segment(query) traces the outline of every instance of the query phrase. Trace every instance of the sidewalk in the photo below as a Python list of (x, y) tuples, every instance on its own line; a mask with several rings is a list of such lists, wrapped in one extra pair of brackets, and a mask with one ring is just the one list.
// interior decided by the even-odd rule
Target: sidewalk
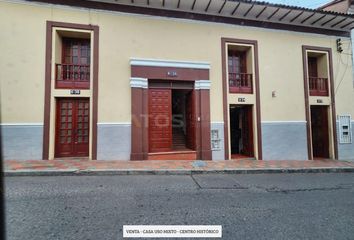
[(53, 160), (49, 161), (43, 160), (29, 160), (25, 161), (9, 160), (4, 162), (5, 176), (47, 176), (70, 175), (119, 175), (142, 174), (185, 174), (218, 173), (293, 173), (297, 172), (301, 173), (314, 172), (354, 172), (354, 162), (328, 160), (300, 161), (266, 161), (244, 160), (210, 161), (187, 161), (183, 160), (149, 161), (110, 161), (70, 160)]

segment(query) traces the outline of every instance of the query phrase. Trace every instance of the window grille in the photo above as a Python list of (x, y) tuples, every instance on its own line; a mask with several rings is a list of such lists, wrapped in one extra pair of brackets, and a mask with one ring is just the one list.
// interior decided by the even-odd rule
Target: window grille
[(219, 137), (219, 130), (211, 130), (211, 144), (212, 150), (220, 150), (220, 145), (221, 139)]
[(339, 125), (340, 143), (343, 144), (347, 144), (352, 143), (352, 133), (351, 120), (351, 116), (349, 115), (342, 115), (338, 116), (339, 121)]

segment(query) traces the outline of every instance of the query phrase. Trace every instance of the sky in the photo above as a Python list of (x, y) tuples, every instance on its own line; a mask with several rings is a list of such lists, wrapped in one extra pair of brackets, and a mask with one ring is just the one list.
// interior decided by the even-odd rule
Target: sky
[[(305, 7), (310, 8), (316, 8), (322, 5), (331, 1), (332, 0), (264, 0), (265, 2), (275, 3), (280, 4), (284, 4), (288, 5)], [(259, 0), (259, 1), (263, 1), (263, 0)]]

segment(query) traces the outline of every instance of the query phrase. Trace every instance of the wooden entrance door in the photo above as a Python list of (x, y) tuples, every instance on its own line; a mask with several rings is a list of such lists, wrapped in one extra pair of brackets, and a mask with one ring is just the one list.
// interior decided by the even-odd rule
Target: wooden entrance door
[(312, 141), (313, 157), (314, 159), (319, 158), (329, 158), (329, 135), (328, 112), (328, 107), (326, 106), (311, 106), (311, 123)]
[(149, 148), (149, 152), (159, 152), (170, 151), (172, 148), (172, 104), (171, 89), (159, 89), (149, 88)]
[(191, 92), (187, 94), (186, 99), (186, 142), (187, 148), (194, 150), (196, 149), (196, 123), (195, 96), (195, 92), (193, 89)]
[(231, 133), (230, 131), (231, 145), (231, 153), (236, 155), (238, 154), (251, 157), (254, 157), (253, 131), (253, 122), (252, 105), (240, 105), (236, 106), (230, 106), (230, 127)]
[(89, 155), (89, 99), (81, 99), (63, 98), (57, 99), (56, 124), (55, 157), (85, 157)]

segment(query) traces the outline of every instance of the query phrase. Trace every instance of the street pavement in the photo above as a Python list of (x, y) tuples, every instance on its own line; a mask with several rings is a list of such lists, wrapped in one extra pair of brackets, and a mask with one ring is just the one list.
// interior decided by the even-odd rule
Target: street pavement
[(223, 239), (354, 239), (354, 173), (323, 173), (287, 174), (207, 174), (185, 175), (146, 175), (100, 176), (5, 177), (6, 216), (7, 240), (75, 239), (86, 240), (122, 239), (122, 225), (223, 225)]

